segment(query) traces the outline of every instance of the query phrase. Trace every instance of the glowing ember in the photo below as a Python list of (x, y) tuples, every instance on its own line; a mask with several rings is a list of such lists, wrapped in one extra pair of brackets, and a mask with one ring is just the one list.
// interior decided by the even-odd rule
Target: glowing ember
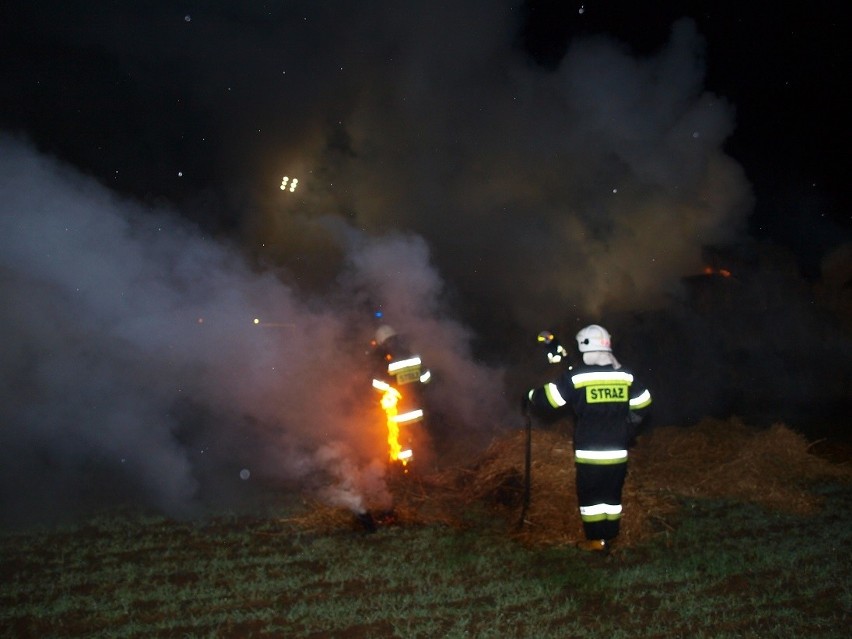
[(731, 277), (732, 275), (731, 271), (723, 268), (714, 269), (713, 267), (708, 266), (704, 268), (704, 274), (709, 275), (718, 275), (727, 278)]

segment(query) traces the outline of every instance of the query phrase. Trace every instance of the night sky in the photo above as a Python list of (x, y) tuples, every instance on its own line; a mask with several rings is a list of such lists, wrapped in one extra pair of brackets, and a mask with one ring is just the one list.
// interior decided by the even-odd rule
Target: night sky
[(0, 220), (3, 429), (0, 433), (0, 489), (4, 522), (35, 520), (45, 511), (131, 497), (168, 512), (188, 513), (200, 502), (239, 500), (256, 481), (339, 486), (331, 498), (347, 504), (381, 488), (380, 430), (363, 426), (364, 353), (378, 310), (411, 338), (437, 374), (432, 392), (444, 418), (435, 438), (483, 442), (517, 423), (520, 392), (555, 373), (540, 365), (533, 337), (543, 327), (559, 331), (567, 344), (580, 326), (593, 321), (611, 328), (618, 357), (639, 370), (655, 395), (655, 423), (689, 424), (706, 415), (740, 415), (758, 425), (782, 420), (806, 431), (842, 437), (852, 394), (852, 232), (846, 154), (849, 138), (842, 92), (848, 72), (839, 3), (775, 6), (721, 2), (386, 1), (332, 2), (32, 2), (0, 8)]

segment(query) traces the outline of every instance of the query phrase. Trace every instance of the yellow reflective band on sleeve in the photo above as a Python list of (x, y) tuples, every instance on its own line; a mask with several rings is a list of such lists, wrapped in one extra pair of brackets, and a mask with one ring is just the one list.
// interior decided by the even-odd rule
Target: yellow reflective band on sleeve
[(388, 372), (393, 375), (398, 373), (407, 368), (419, 367), (421, 364), (421, 360), (418, 356), (406, 359), (392, 362), (388, 365)]
[(598, 372), (593, 372), (579, 373), (572, 376), (572, 382), (575, 388), (580, 388), (590, 384), (611, 383), (625, 383), (629, 385), (634, 381), (633, 375), (622, 371), (602, 371)]
[(550, 405), (554, 408), (559, 408), (566, 405), (566, 400), (561, 395), (554, 383), (549, 383), (545, 385), (544, 390), (546, 397)]
[(431, 372), (427, 370), (426, 372), (421, 375), (419, 379), (420, 383), (426, 384), (427, 382), (428, 384), (431, 379)]
[(389, 384), (380, 380), (374, 379), (373, 378), (372, 383), (373, 388), (384, 392), (389, 390), (391, 388)]
[(407, 359), (391, 362), (388, 366), (388, 373), (396, 378), (396, 384), (403, 385), (419, 381), (421, 376), (421, 361), (419, 357), (413, 357)]
[(628, 450), (608, 450), (604, 451), (584, 450), (579, 449), (575, 451), (575, 462), (580, 463), (599, 465), (603, 465), (625, 463), (628, 458)]
[(384, 397), (392, 396), (397, 398), (397, 399), (401, 398), (400, 392), (395, 388), (389, 384), (380, 380), (373, 379), (372, 384), (373, 388), (385, 394)]
[(391, 418), (394, 422), (401, 424), (406, 423), (411, 423), (416, 422), (422, 420), (424, 414), (422, 409), (418, 409), (416, 410), (396, 415)]
[(581, 519), (585, 522), (594, 522), (608, 520), (616, 520), (621, 518), (622, 514), (622, 506), (619, 504), (615, 505), (607, 504), (598, 504), (591, 506), (580, 506), (580, 511)]
[(631, 409), (640, 409), (645, 407), (651, 404), (651, 396), (649, 391), (645, 389), (645, 391), (635, 398), (630, 399), (629, 404)]

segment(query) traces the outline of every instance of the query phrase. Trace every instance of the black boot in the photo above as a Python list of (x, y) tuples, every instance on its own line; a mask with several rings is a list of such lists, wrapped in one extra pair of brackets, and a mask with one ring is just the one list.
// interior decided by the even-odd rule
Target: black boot
[(356, 514), (356, 519), (358, 523), (362, 526), (367, 533), (375, 533), (377, 529), (375, 521), (373, 517), (368, 510), (364, 512)]

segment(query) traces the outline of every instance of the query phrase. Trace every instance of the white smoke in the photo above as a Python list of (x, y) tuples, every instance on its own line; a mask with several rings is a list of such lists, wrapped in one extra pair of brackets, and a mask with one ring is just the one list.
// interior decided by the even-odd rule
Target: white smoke
[[(232, 245), (207, 238), (166, 210), (153, 211), (118, 196), (8, 136), (0, 142), (0, 225), (3, 347), (0, 365), (4, 427), (0, 433), (0, 482), (6, 519), (25, 519), (66, 504), (73, 509), (88, 499), (132, 499), (177, 514), (191, 513), (202, 495), (215, 502), (240, 482), (240, 469), (250, 469), (251, 476), (315, 485), (317, 474), (330, 474), (348, 493), (368, 491), (384, 499), (374, 460), (387, 456), (382, 423), (370, 421), (370, 370), (364, 354), (373, 330), (372, 318), (352, 301), (364, 292), (394, 312), (404, 329), (427, 330), (436, 370), (453, 361), (463, 370), (485, 375), (476, 363), (465, 361), (464, 332), (453, 320), (441, 320), (434, 314), (442, 283), (418, 239), (352, 243), (340, 284), (323, 295), (302, 298), (271, 271), (253, 271)], [(462, 415), (479, 428), (494, 428), (499, 398), (485, 410), (467, 409)], [(394, 256), (409, 265), (408, 270), (375, 271), (375, 265)], [(422, 287), (405, 286), (398, 278), (425, 283)], [(345, 458), (321, 453), (328, 450), (347, 451)], [(458, 373), (448, 372), (444, 386)]]
[(321, 489), (320, 494), (328, 503), (344, 507), (358, 514), (374, 509), (387, 510), (393, 506), (393, 498), (385, 482), (387, 465), (378, 459), (371, 460), (368, 464), (361, 466), (354, 463), (352, 453), (338, 444), (321, 447), (317, 452), (316, 458), (321, 467), (327, 469), (335, 481)]

